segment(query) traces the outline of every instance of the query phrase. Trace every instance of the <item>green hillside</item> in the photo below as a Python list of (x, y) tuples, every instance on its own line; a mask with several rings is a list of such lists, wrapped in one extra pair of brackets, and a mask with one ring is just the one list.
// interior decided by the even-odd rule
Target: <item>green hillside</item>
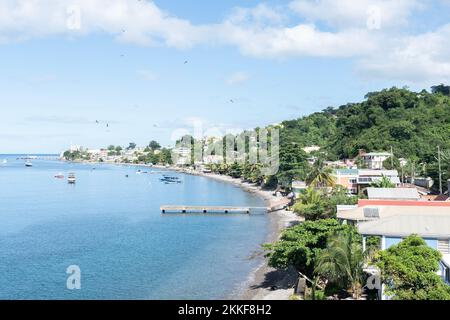
[(360, 148), (369, 151), (389, 151), (392, 146), (396, 158), (405, 158), (416, 164), (421, 171), (417, 174), (426, 174), (433, 177), (437, 177), (436, 159), (438, 145), (442, 149), (443, 165), (445, 173), (444, 178), (449, 178), (450, 159), (450, 103), (449, 88), (442, 85), (433, 88), (431, 93), (425, 90), (418, 92), (413, 92), (407, 89), (393, 88), (367, 94), (364, 101), (357, 103), (350, 103), (335, 109), (331, 108), (296, 120), (284, 121), (281, 135), (282, 146), (293, 145), (298, 145), (302, 147), (317, 145), (321, 146), (330, 160), (356, 157)]

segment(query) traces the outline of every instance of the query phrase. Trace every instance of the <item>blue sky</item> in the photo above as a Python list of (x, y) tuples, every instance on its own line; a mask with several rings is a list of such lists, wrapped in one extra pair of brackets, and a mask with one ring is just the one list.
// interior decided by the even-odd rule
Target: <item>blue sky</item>
[(431, 1), (425, 5), (417, 1), (362, 0), (356, 3), (348, 0), (236, 1), (201, 1), (75, 0), (68, 6), (67, 2), (51, 0), (21, 1), (9, 0), (0, 3), (0, 74), (1, 110), (0, 153), (59, 152), (73, 143), (93, 148), (114, 144), (126, 145), (132, 141), (142, 146), (154, 138), (169, 146), (181, 127), (191, 131), (194, 123), (201, 124), (204, 130), (216, 128), (220, 132), (252, 128), (302, 116), (328, 107), (361, 100), (367, 92), (393, 86), (407, 86), (419, 90), (447, 80), (450, 75), (450, 45), (446, 43), (450, 33), (449, 13), (450, 2), (443, 0)]

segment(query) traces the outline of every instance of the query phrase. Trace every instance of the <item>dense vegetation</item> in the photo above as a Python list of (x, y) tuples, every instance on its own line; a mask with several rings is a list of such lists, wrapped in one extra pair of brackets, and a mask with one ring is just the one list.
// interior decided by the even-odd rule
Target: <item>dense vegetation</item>
[(312, 188), (308, 188), (305, 193), (302, 194), (293, 208), (294, 212), (308, 220), (315, 220), (327, 218), (332, 218), (336, 217), (336, 211), (337, 205), (353, 205), (357, 203), (358, 199), (356, 196), (349, 196), (347, 189), (339, 185), (335, 185), (330, 192), (319, 189)]
[[(321, 112), (295, 120), (283, 122), (282, 139), (284, 145), (294, 143), (302, 147), (314, 144), (321, 146), (326, 153), (328, 159), (336, 159), (351, 158), (357, 156), (360, 149), (371, 151), (388, 151), (392, 147), (397, 158), (405, 158), (411, 162), (417, 164), (417, 174), (429, 175), (437, 181), (437, 147), (440, 146), (445, 155), (450, 149), (450, 98), (447, 93), (449, 88), (442, 85), (433, 87), (432, 94), (424, 90), (418, 93), (405, 89), (393, 88), (367, 94), (363, 102), (344, 105), (336, 109), (329, 108)], [(450, 178), (450, 161), (443, 160), (443, 180)]]
[[(391, 146), (395, 155), (394, 168), (400, 170), (399, 158), (404, 158), (409, 162), (404, 168), (405, 176), (416, 175), (430, 176), (438, 183), (437, 147), (441, 147), (443, 189), (446, 190), (446, 180), (450, 178), (450, 97), (447, 93), (450, 88), (443, 85), (433, 87), (431, 93), (424, 90), (420, 92), (413, 92), (405, 88), (393, 88), (367, 94), (364, 101), (357, 103), (351, 103), (335, 108), (330, 107), (322, 111), (294, 120), (284, 121), (278, 127), (280, 131), (280, 165), (278, 174), (274, 178), (280, 186), (289, 186), (292, 179), (307, 180), (308, 173), (314, 170), (306, 159), (312, 156), (328, 160), (355, 158), (361, 149), (368, 151), (390, 151)], [(320, 151), (307, 154), (301, 149), (313, 145), (321, 147)], [(214, 168), (217, 172), (229, 174), (231, 164), (224, 164), (220, 169)], [(242, 175), (243, 167), (233, 168), (234, 176)], [(386, 168), (391, 169), (391, 159), (386, 162)], [(260, 182), (268, 178), (252, 179)]]
[(439, 262), (441, 258), (441, 253), (429, 247), (423, 239), (417, 236), (412, 235), (397, 245), (393, 246), (387, 250), (381, 251), (379, 253), (377, 264), (381, 271), (383, 282), (391, 285), (386, 286), (386, 294), (396, 300), (450, 300), (450, 289), (436, 273), (439, 269)]
[[(340, 224), (336, 219), (324, 219), (316, 221), (308, 221), (285, 230), (282, 235), (280, 241), (273, 244), (269, 244), (265, 246), (269, 251), (268, 255), (269, 259), (269, 265), (278, 268), (286, 268), (291, 265), (304, 274), (312, 278), (314, 275), (314, 270), (316, 263), (316, 259), (321, 250), (325, 249), (327, 245), (327, 238), (336, 233), (351, 233), (355, 235), (355, 239), (357, 233), (354, 227)], [(360, 237), (357, 241), (361, 241)]]

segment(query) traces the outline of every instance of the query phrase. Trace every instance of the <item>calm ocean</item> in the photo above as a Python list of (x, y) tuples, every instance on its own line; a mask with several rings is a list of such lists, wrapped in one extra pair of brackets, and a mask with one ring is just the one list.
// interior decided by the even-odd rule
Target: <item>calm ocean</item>
[[(180, 177), (183, 183), (166, 185), (160, 182), (161, 174), (136, 174), (137, 170), (151, 171), (145, 168), (84, 164), (72, 164), (47, 160), (33, 160), (33, 168), (26, 168), (23, 160), (16, 160), (17, 156), (0, 156), (0, 299), (207, 299), (228, 298), (247, 278), (250, 272), (260, 264), (262, 260), (249, 258), (265, 240), (268, 227), (267, 215), (195, 215), (189, 216), (160, 214), (159, 207), (163, 204), (192, 204), (264, 206), (263, 200), (231, 185), (205, 178), (171, 173)], [(81, 270), (81, 290), (66, 289), (66, 267), (77, 264)], [(58, 172), (76, 174), (77, 182), (74, 186), (54, 177)]]

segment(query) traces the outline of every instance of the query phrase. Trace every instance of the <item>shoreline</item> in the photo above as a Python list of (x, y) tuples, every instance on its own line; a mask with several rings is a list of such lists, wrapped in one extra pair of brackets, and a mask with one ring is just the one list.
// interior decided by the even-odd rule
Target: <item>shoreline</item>
[[(230, 295), (230, 299), (237, 300), (288, 300), (294, 292), (293, 288), (297, 280), (298, 274), (294, 269), (280, 270), (268, 266), (268, 260), (264, 256), (262, 263), (251, 272), (248, 278), (243, 284), (243, 286)], [(271, 207), (281, 200), (286, 198), (274, 196), (272, 191), (263, 190), (258, 186), (246, 182), (242, 182), (240, 178), (234, 178), (227, 176), (210, 173), (196, 172), (191, 172), (183, 169), (175, 168), (170, 168), (178, 172), (200, 176), (231, 184), (240, 188), (244, 191), (254, 194), (263, 199), (267, 206)], [(290, 226), (294, 225), (303, 221), (303, 219), (290, 211), (283, 209), (268, 213), (269, 225), (269, 229), (264, 243), (269, 243), (277, 241), (280, 237), (283, 230)], [(159, 169), (171, 169), (169, 168), (155, 166)], [(265, 252), (261, 251), (262, 255)]]
[[(246, 281), (242, 285), (229, 295), (230, 300), (289, 300), (289, 298), (294, 292), (293, 287), (297, 279), (297, 274), (295, 270), (280, 270), (272, 268), (268, 265), (268, 260), (263, 255), (261, 264), (250, 272)], [(277, 202), (287, 198), (274, 196), (272, 191), (262, 190), (260, 187), (250, 183), (241, 181), (241, 179), (223, 175), (199, 172), (187, 169), (170, 166), (123, 163), (93, 162), (87, 162), (81, 161), (75, 163), (98, 164), (109, 164), (134, 167), (143, 167), (171, 171), (213, 179), (225, 183), (231, 184), (242, 189), (243, 191), (254, 194), (262, 199), (269, 208), (277, 205)], [(303, 219), (290, 211), (283, 209), (267, 213), (269, 228), (264, 243), (271, 243), (276, 241), (280, 238), (282, 231), (288, 227), (303, 221)], [(264, 253), (261, 248), (261, 254), (264, 255)]]

